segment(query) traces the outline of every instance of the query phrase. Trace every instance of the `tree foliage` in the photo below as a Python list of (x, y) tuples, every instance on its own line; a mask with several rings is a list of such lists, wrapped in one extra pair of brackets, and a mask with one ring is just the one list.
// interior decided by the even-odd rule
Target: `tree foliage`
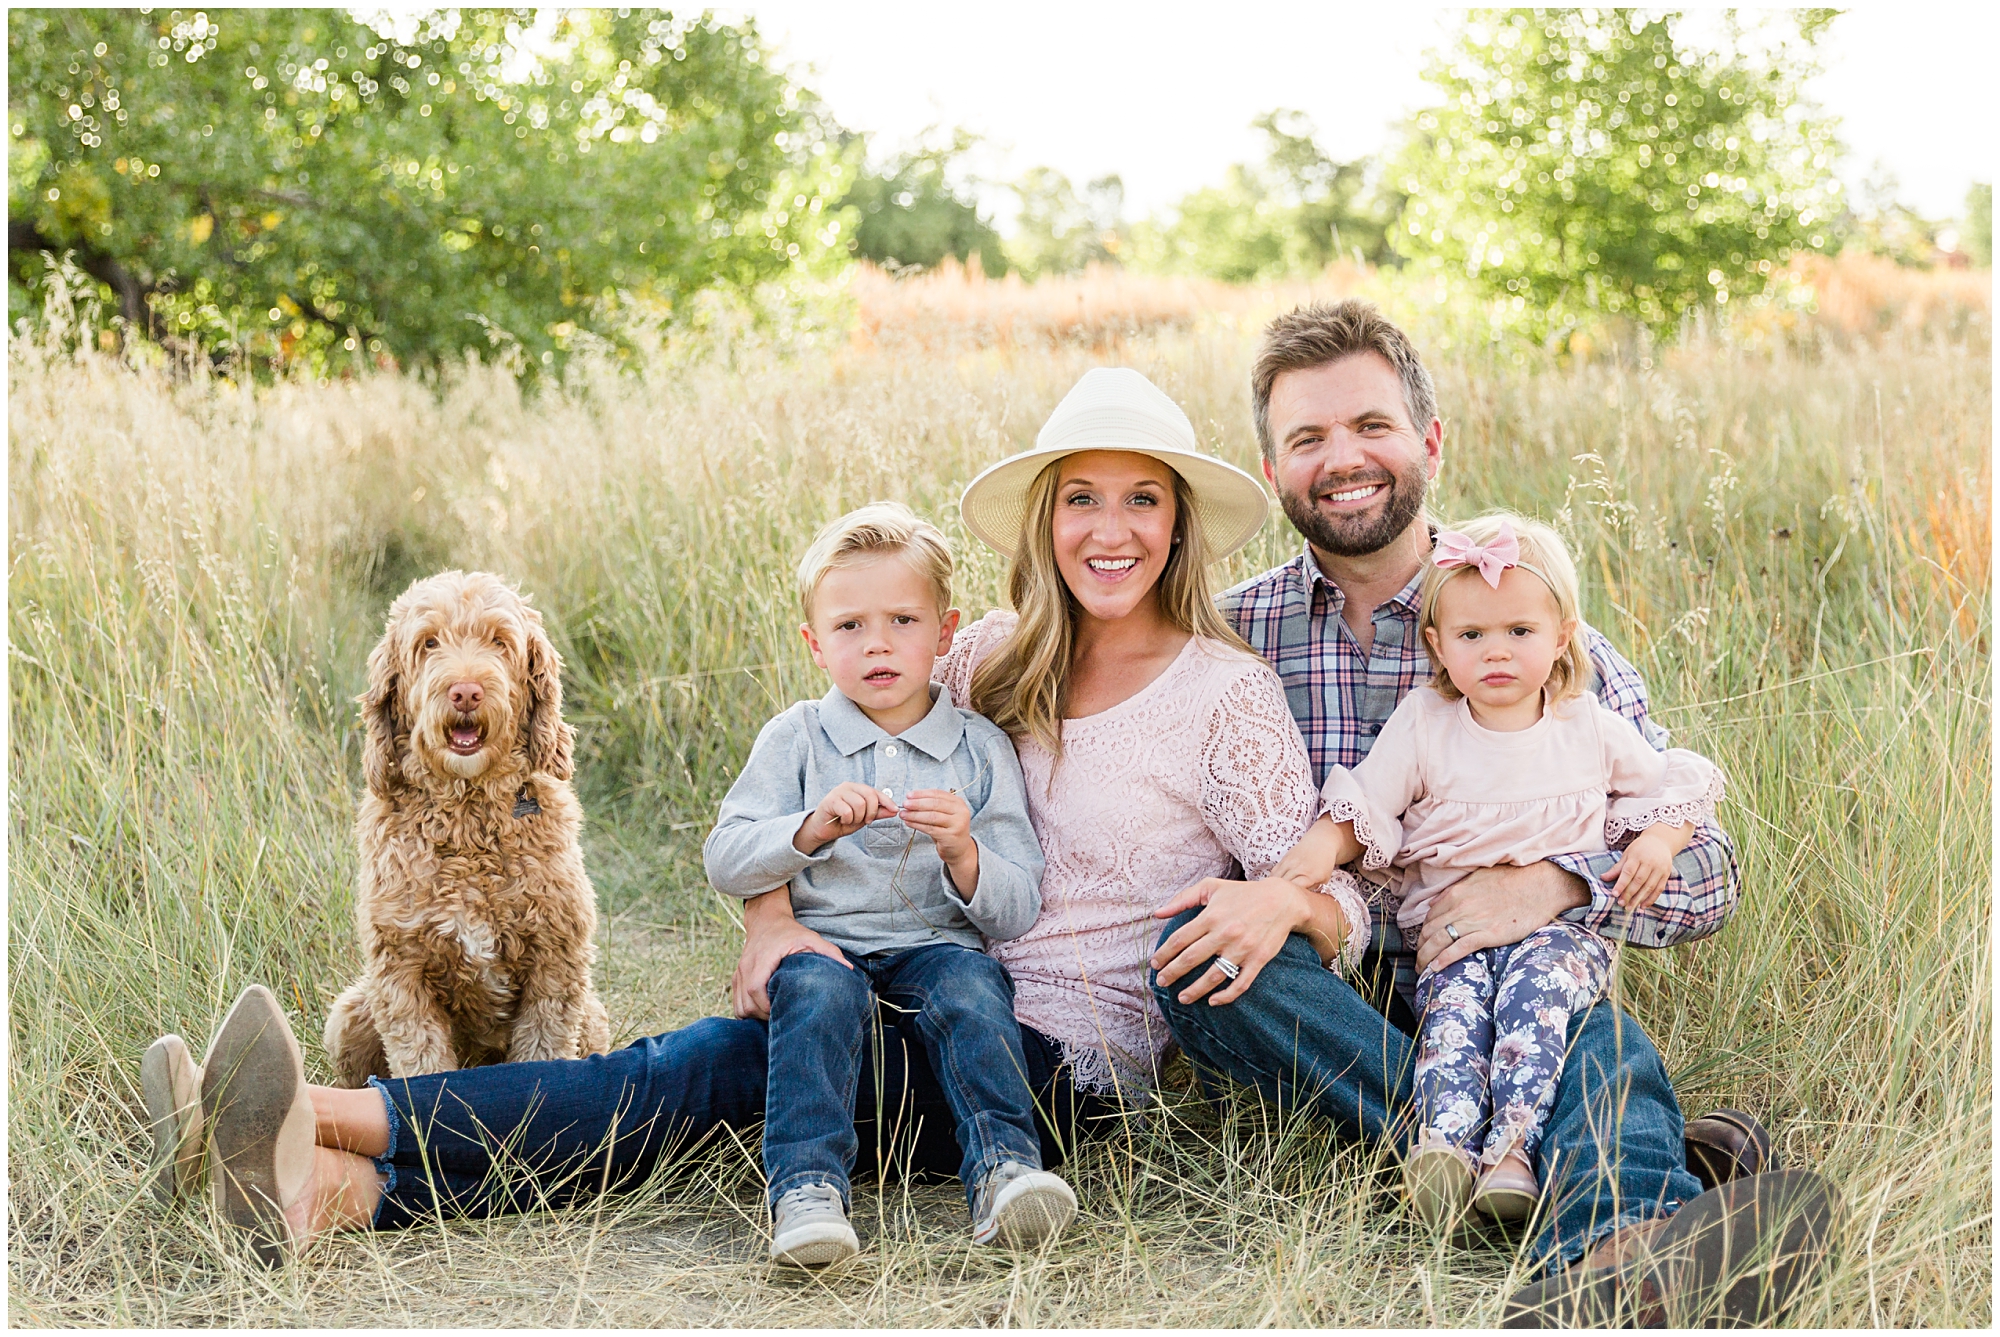
[(973, 145), (974, 137), (960, 129), (948, 144), (922, 147), (893, 157), (880, 173), (863, 170), (841, 202), (855, 211), (855, 228), (847, 244), (852, 254), (892, 269), (933, 268), (949, 256), (963, 263), (976, 256), (984, 272), (998, 277), (1006, 270), (999, 234), (979, 212), (975, 202), (955, 188), (946, 175), (952, 163)]
[(1992, 182), (1975, 182), (1968, 191), (1965, 209), (1964, 245), (1971, 262), (1983, 268), (1991, 267), (1991, 226)]
[(1810, 106), (1801, 92), (1830, 11), (1793, 11), (1752, 33), (1726, 18), (1721, 40), (1705, 50), (1694, 46), (1681, 14), (1643, 11), (1537, 9), (1473, 12), (1449, 52), (1434, 56), (1426, 76), (1446, 94), (1443, 104), (1416, 117), (1412, 136), (1388, 175), (1408, 200), (1394, 237), (1404, 254), (1464, 276), (1529, 320), (1556, 326), (1587, 311), (1610, 312), (1660, 326), (1692, 309), (1760, 290), (1794, 253), (1825, 247), (1838, 206), (1833, 125)]
[(1050, 167), (1036, 167), (1023, 174), (1011, 187), (1019, 203), (1015, 235), (1007, 242), (1007, 253), (1016, 268), (1030, 280), (1045, 274), (1077, 272), (1092, 264), (1118, 262), (1122, 246), (1124, 187), (1121, 177), (1108, 175), (1092, 180), (1079, 192), (1064, 173)]
[(1133, 239), (1142, 263), (1151, 268), (1204, 275), (1238, 283), (1263, 281), (1288, 273), (1316, 273), (1334, 259), (1355, 256), (1377, 264), (1396, 258), (1386, 242), (1386, 211), (1366, 196), (1365, 161), (1336, 162), (1318, 145), (1311, 120), (1299, 111), (1279, 109), (1258, 116), (1251, 124), (1265, 136), (1266, 150), (1262, 164), (1232, 164), (1222, 185), (1195, 190), (1180, 201), (1170, 221), (1150, 226)]
[(11, 307), (46, 270), (40, 251), (73, 250), (83, 266), (112, 289), (132, 325), (279, 358), (431, 360), (464, 348), (517, 341), (533, 362), (548, 365), (585, 332), (613, 333), (626, 307), (669, 313), (704, 286), (747, 288), (784, 275), (838, 244), (842, 164), (814, 99), (771, 67), (755, 26), (647, 11), (464, 10), (362, 23), (343, 10), (139, 10), (14, 10), (9, 17)]

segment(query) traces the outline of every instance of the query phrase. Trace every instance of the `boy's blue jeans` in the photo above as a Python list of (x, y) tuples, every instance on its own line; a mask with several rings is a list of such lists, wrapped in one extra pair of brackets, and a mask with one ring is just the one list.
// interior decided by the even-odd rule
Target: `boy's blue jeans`
[[(1199, 969), (1153, 992), (1174, 1034), (1197, 1068), (1255, 1088), (1287, 1110), (1314, 1109), (1348, 1135), (1386, 1143), (1400, 1154), (1409, 1148), (1416, 1122), (1411, 1097), (1417, 1043), (1347, 981), (1325, 968), (1307, 939), (1294, 933), (1243, 996), (1228, 1005), (1181, 1004), (1175, 996), (1203, 972)], [(1566, 1062), (1534, 1164), (1546, 1197), (1539, 1230), (1529, 1247), (1529, 1258), (1548, 1269), (1573, 1262), (1601, 1237), (1624, 1225), (1670, 1214), (1703, 1190), (1684, 1162), (1683, 1119), (1659, 1054), (1634, 1019), (1605, 1002), (1570, 1019)], [(1161, 941), (1200, 913), (1193, 908), (1167, 923)]]
[[(765, 1021), (712, 1017), (605, 1054), (577, 1060), (499, 1064), (419, 1077), (371, 1080), (385, 1099), (390, 1145), (374, 1162), (386, 1185), (372, 1225), (383, 1231), (450, 1219), (540, 1210), (639, 1187), (730, 1132), (754, 1134), (765, 1115), (768, 1027)], [(852, 1116), (863, 1158), (883, 1174), (949, 1175), (963, 1159), (943, 1089), (909, 1015), (896, 1014), (894, 1028), (869, 1029)], [(1074, 1089), (1058, 1044), (1031, 1027), (1017, 1027), (1036, 1104), (1042, 1166), (1060, 1165), (1078, 1139), (1102, 1136), (1118, 1124), (1118, 1104)]]
[(846, 1204), (858, 1143), (853, 1114), (869, 1030), (881, 1025), (878, 1003), (912, 1020), (946, 1097), (962, 1154), (959, 1169), (970, 1210), (978, 1183), (1005, 1161), (1041, 1168), (1039, 1139), (1019, 1025), (1013, 1015), (1013, 984), (997, 960), (950, 942), (864, 956), (843, 952), (852, 970), (818, 953), (796, 953), (783, 959), (766, 986), (771, 1006), (763, 1157), (770, 1203), (808, 1183), (836, 1186)]

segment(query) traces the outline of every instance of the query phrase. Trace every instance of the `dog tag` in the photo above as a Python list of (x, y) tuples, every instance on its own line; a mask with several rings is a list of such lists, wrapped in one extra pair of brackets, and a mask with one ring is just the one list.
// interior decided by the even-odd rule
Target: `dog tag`
[(518, 796), (512, 811), (512, 816), (517, 819), (533, 815), (540, 815), (542, 810), (538, 801), (525, 788)]

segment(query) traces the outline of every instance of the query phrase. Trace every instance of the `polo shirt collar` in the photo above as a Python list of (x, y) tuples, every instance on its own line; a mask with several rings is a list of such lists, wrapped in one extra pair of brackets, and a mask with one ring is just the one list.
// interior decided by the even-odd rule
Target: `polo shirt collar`
[[(891, 737), (838, 689), (833, 689), (819, 702), (819, 720), (823, 732), (843, 756), (851, 756)], [(965, 733), (964, 719), (940, 685), (933, 683), (928, 687), (933, 696), (930, 710), (921, 720), (896, 738), (936, 760), (945, 760), (956, 751)]]

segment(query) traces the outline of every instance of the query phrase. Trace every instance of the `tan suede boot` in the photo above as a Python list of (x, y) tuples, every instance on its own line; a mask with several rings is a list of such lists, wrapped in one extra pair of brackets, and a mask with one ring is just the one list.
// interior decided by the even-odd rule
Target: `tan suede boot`
[(265, 1264), (276, 1266), (297, 1246), (283, 1214), (311, 1185), (315, 1143), (314, 1116), (303, 1072), (302, 1054), (273, 995), (263, 985), (252, 985), (240, 995), (217, 1033), (203, 1070), (200, 1101), (208, 1132), (210, 1181), (215, 1209), (222, 1219), (247, 1233), (253, 1250)]

